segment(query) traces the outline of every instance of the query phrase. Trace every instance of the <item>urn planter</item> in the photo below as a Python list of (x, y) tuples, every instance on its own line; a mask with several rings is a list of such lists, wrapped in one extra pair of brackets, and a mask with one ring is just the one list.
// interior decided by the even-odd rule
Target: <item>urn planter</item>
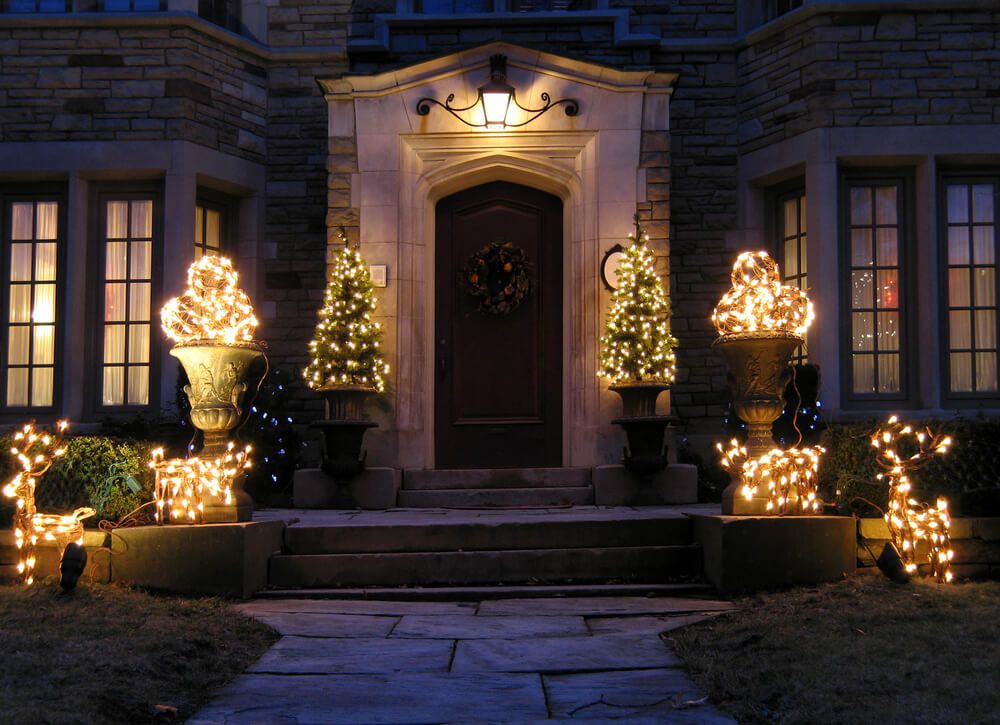
[[(773, 423), (781, 414), (785, 406), (783, 393), (791, 375), (790, 361), (792, 353), (803, 341), (801, 336), (788, 332), (751, 332), (724, 335), (716, 339), (712, 347), (725, 358), (729, 368), (729, 380), (735, 411), (739, 417), (747, 423), (749, 432), (746, 448), (750, 459), (758, 458), (775, 447), (771, 431)], [(752, 501), (746, 502), (738, 492), (743, 482), (736, 480), (723, 491), (723, 515), (763, 513), (767, 501), (766, 494), (762, 492)]]
[[(204, 445), (198, 456), (207, 458), (223, 456), (227, 451), (230, 432), (241, 420), (243, 399), (248, 387), (246, 376), (251, 363), (263, 354), (262, 345), (253, 342), (221, 343), (207, 341), (176, 343), (169, 353), (178, 359), (186, 372), (189, 382), (183, 389), (190, 403), (192, 424), (204, 433)], [(209, 523), (249, 521), (252, 514), (252, 501), (244, 489), (242, 479), (233, 482), (233, 505), (210, 504), (205, 507), (204, 520)]]
[(314, 422), (311, 426), (321, 431), (324, 441), (324, 456), (322, 468), (327, 473), (337, 479), (348, 479), (364, 470), (367, 452), (362, 452), (363, 436), (369, 428), (377, 427), (376, 423), (366, 419), (364, 412), (364, 405), (367, 399), (378, 391), (371, 387), (351, 384), (322, 386), (319, 390), (326, 402), (327, 419)]
[(628, 470), (642, 479), (647, 479), (667, 466), (667, 448), (664, 444), (664, 436), (667, 425), (675, 419), (669, 416), (660, 416), (656, 414), (656, 401), (660, 394), (669, 389), (670, 385), (657, 381), (641, 381), (632, 383), (613, 384), (609, 388), (621, 397), (623, 405), (623, 415), (612, 420), (613, 424), (619, 425), (624, 429), (628, 440), (628, 445), (624, 452), (623, 463)]

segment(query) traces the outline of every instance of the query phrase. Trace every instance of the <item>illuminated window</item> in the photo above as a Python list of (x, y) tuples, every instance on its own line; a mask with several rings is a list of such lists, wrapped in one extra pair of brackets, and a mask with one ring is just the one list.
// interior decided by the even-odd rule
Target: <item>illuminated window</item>
[(195, 250), (194, 258), (196, 261), (207, 254), (218, 254), (222, 251), (225, 230), (223, 228), (225, 218), (223, 209), (200, 201), (196, 207)]
[[(808, 289), (807, 250), (807, 231), (806, 220), (807, 200), (804, 191), (800, 189), (780, 196), (776, 200), (777, 206), (775, 210), (777, 243), (777, 258), (780, 262), (783, 282), (801, 289)], [(807, 342), (798, 348), (793, 358), (793, 363), (806, 363), (808, 357)]]
[(996, 394), (998, 390), (996, 252), (998, 242), (996, 212), (1000, 181), (984, 178), (977, 180), (948, 180), (944, 186), (944, 239), (947, 274), (947, 290), (948, 388), (953, 394)]
[(879, 181), (849, 180), (845, 187), (846, 215), (846, 256), (849, 274), (847, 299), (850, 318), (850, 346), (847, 373), (850, 384), (848, 389), (855, 397), (899, 397), (905, 394), (905, 330), (901, 297), (904, 248), (903, 202), (904, 188), (902, 181)]
[(105, 200), (103, 206), (103, 328), (100, 402), (104, 406), (142, 406), (149, 404), (150, 388), (150, 336), (152, 281), (152, 260), (154, 236), (154, 204), (152, 198), (116, 198)]
[(5, 403), (8, 408), (36, 408), (52, 407), (54, 398), (57, 282), (60, 236), (59, 203), (55, 201), (12, 201), (7, 205), (6, 268), (5, 362), (4, 367)]
[(72, 9), (71, 3), (66, 0), (7, 0), (1, 4), (3, 11), (7, 13), (57, 13), (70, 12)]

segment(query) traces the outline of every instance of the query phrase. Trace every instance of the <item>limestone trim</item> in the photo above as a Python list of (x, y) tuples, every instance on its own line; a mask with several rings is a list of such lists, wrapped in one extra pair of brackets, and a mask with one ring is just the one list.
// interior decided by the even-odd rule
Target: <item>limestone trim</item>
[[(646, 177), (640, 156), (645, 135), (668, 133), (669, 98), (676, 75), (649, 71), (623, 72), (499, 42), (397, 71), (321, 81), (329, 104), (330, 149), (355, 151), (354, 162), (332, 161), (338, 185), (350, 176), (350, 210), (355, 210), (362, 250), (369, 264), (388, 264), (390, 285), (379, 293), (379, 313), (386, 330), (384, 348), (394, 367), (395, 406), (367, 443), (374, 463), (411, 468), (433, 468), (435, 205), (442, 197), (470, 187), (500, 179), (550, 192), (563, 200), (563, 465), (588, 466), (616, 461), (621, 452), (619, 433), (610, 423), (620, 404), (597, 376), (598, 339), (609, 296), (599, 281), (599, 261), (605, 249), (627, 237), (634, 214), (647, 200)], [(508, 55), (509, 81), (527, 98), (545, 90), (554, 96), (579, 98), (581, 115), (546, 114), (528, 127), (503, 131), (471, 130), (446, 113), (416, 116), (415, 103), (421, 96), (475, 98), (476, 89), (488, 75), (488, 56), (499, 51)]]

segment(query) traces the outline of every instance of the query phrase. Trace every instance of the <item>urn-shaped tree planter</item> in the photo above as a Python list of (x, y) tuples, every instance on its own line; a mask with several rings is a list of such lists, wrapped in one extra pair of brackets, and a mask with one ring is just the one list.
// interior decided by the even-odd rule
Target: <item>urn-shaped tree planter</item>
[(303, 372), (307, 385), (323, 395), (326, 402), (326, 419), (312, 423), (322, 433), (324, 446), (323, 470), (339, 481), (344, 481), (361, 472), (365, 468), (366, 454), (362, 449), (364, 432), (378, 425), (367, 418), (364, 409), (367, 398), (384, 390), (384, 375), (389, 371), (379, 348), (382, 335), (381, 326), (372, 319), (376, 306), (373, 287), (366, 264), (358, 251), (347, 244), (346, 232), (341, 228), (340, 236), (344, 246), (334, 257), (322, 307), (319, 311), (315, 334), (310, 344), (311, 362)]
[[(722, 297), (711, 318), (720, 334), (712, 346), (726, 360), (729, 370), (728, 378), (736, 414), (748, 424), (748, 439), (739, 456), (746, 460), (759, 460), (775, 448), (771, 428), (784, 409), (784, 391), (792, 373), (790, 362), (795, 349), (803, 344), (805, 332), (813, 318), (813, 310), (805, 291), (782, 284), (777, 264), (766, 252), (741, 253), (734, 264), (731, 275), (732, 288)], [(769, 494), (765, 491), (752, 492), (742, 479), (742, 472), (733, 471), (733, 481), (723, 492), (722, 513), (754, 515), (769, 512)], [(788, 502), (782, 501), (780, 509), (786, 509)]]
[[(254, 360), (264, 355), (264, 345), (252, 339), (257, 323), (249, 297), (237, 285), (238, 277), (229, 259), (207, 254), (188, 269), (188, 289), (184, 294), (169, 301), (160, 312), (164, 332), (177, 342), (169, 352), (183, 365), (189, 381), (184, 390), (191, 407), (191, 422), (204, 436), (203, 447), (196, 455), (201, 461), (214, 462), (213, 470), (221, 472), (213, 484), (219, 488), (219, 492), (199, 506), (200, 519), (209, 523), (249, 521), (252, 516), (252, 501), (243, 488), (243, 464), (237, 468), (230, 465), (230, 433), (242, 419), (244, 396), (248, 389), (247, 373)], [(184, 462), (173, 462), (174, 466), (183, 467)], [(233, 475), (224, 472), (231, 469)]]
[(673, 380), (676, 340), (669, 332), (670, 304), (655, 268), (655, 255), (645, 244), (647, 240), (636, 217), (636, 229), (630, 246), (623, 251), (618, 269), (618, 287), (614, 290), (601, 341), (600, 375), (610, 378), (613, 382), (609, 389), (621, 396), (624, 415), (611, 421), (624, 429), (629, 442), (622, 459), (625, 467), (644, 481), (667, 466), (667, 452), (664, 442), (664, 433), (672, 417), (657, 415), (656, 405), (659, 395), (668, 389)]

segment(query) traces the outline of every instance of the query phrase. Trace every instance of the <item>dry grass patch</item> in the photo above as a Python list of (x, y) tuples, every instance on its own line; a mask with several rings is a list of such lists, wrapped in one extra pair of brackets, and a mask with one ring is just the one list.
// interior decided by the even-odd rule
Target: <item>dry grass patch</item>
[(744, 723), (1000, 723), (1000, 582), (942, 585), (921, 581), (901, 587), (877, 575), (860, 575), (846, 581), (821, 587), (763, 594), (737, 601), (741, 611), (665, 635), (691, 668), (691, 675), (714, 702)]
[(191, 715), (212, 693), (251, 664), (278, 638), (267, 626), (228, 609), (228, 602), (218, 598), (189, 599), (151, 595), (140, 591), (110, 586), (82, 586), (70, 595), (61, 595), (56, 585), (44, 584), (28, 589), (18, 586), (0, 586), (0, 720), (10, 722), (153, 723), (155, 704), (177, 707), (179, 721)]

